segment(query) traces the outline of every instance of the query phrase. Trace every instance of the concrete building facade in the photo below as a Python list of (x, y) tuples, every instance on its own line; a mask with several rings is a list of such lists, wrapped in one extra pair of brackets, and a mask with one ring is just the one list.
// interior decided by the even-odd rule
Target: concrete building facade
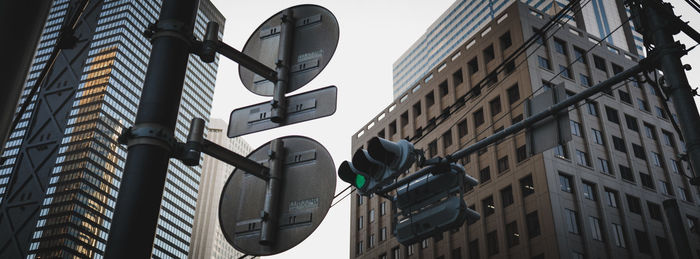
[[(573, 140), (539, 154), (528, 154), (525, 133), (520, 132), (461, 160), (468, 174), (480, 180), (480, 184), (467, 192), (465, 198), (467, 205), (481, 214), (481, 218), (444, 233), (440, 240), (430, 238), (409, 246), (400, 245), (393, 235), (391, 202), (378, 196), (368, 197), (352, 195), (350, 258), (665, 258), (678, 257), (662, 203), (666, 199), (677, 199), (694, 255), (699, 256), (700, 235), (690, 232), (700, 216), (698, 187), (689, 185), (687, 177), (690, 173), (687, 162), (679, 160), (684, 145), (671, 124), (674, 114), (672, 106), (669, 114), (664, 109), (664, 100), (650, 85), (633, 78), (570, 108), (569, 115)], [(503, 71), (480, 87), (475, 85), (534, 34), (532, 28), (541, 28), (549, 19), (548, 15), (524, 3), (514, 2), (433, 67), (413, 86), (352, 136), (352, 151), (366, 147), (370, 138), (377, 136), (392, 140), (407, 139), (425, 151), (427, 157), (446, 156), (523, 119), (523, 101), (557, 84), (563, 84), (569, 94), (577, 93), (639, 62), (639, 56), (570, 24), (561, 24), (546, 33), (546, 38), (530, 48)]]
[[(202, 170), (192, 235), (192, 241), (188, 258), (210, 258), (214, 259), (239, 258), (244, 254), (236, 250), (231, 246), (223, 235), (219, 223), (218, 212), (219, 206), (219, 202), (224, 185), (229, 176), (235, 168), (234, 167), (207, 155), (203, 155)], [(245, 156), (253, 150), (242, 138), (229, 138), (226, 133), (228, 126), (226, 122), (220, 119), (211, 119), (207, 127), (208, 134), (207, 139), (239, 154)]]
[[(483, 29), (488, 22), (492, 20), (516, 0), (458, 0), (448, 8), (402, 56), (397, 59), (393, 65), (393, 97), (397, 98), (427, 75), (430, 69), (436, 66), (457, 48)], [(573, 8), (582, 10), (574, 15), (565, 15), (566, 23), (585, 31), (601, 39), (611, 32), (626, 19), (621, 17), (628, 17), (629, 11), (624, 7), (623, 0), (606, 1), (602, 0), (582, 0)], [(643, 53), (641, 36), (630, 25), (614, 33), (606, 41), (610, 44), (638, 55)], [(570, 0), (519, 0), (544, 14), (553, 15), (569, 4)]]

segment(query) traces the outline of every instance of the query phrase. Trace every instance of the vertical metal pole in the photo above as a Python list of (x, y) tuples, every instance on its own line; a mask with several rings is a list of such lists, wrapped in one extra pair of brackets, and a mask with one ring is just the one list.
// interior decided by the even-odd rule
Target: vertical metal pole
[[(680, 43), (675, 42), (673, 38), (674, 31), (671, 27), (671, 17), (665, 17), (663, 13), (673, 14), (671, 5), (657, 0), (643, 2), (643, 12), (648, 20), (648, 29), (654, 45), (661, 55), (659, 60), (666, 82), (669, 87), (668, 92), (676, 110), (680, 126), (685, 142), (690, 164), (693, 169), (700, 168), (700, 131), (696, 131), (700, 126), (700, 116), (695, 106), (691, 91), (680, 57), (683, 53)], [(667, 200), (663, 203), (678, 254), (680, 258), (691, 258), (692, 254), (688, 240), (687, 233), (683, 226), (679, 208), (676, 200)]]
[[(127, 159), (106, 249), (104, 258), (147, 258), (151, 257), (167, 170), (171, 150), (162, 145), (158, 145), (152, 141), (129, 145)], [(167, 0), (163, 2), (157, 26), (158, 30), (152, 38), (152, 48), (148, 68), (134, 126), (145, 126), (153, 128), (160, 128), (159, 133), (163, 135), (172, 135), (175, 127), (189, 54), (189, 38), (185, 35), (192, 32), (199, 0)]]
[[(680, 58), (684, 54), (680, 43), (675, 42), (673, 38), (673, 30), (670, 28), (672, 19), (663, 16), (664, 8), (666, 13), (673, 14), (671, 6), (667, 3), (663, 3), (654, 1), (647, 1), (643, 11), (648, 19), (648, 29), (652, 37), (654, 46), (662, 54), (659, 60), (664, 74), (665, 81), (668, 86), (668, 92), (673, 104), (678, 117), (678, 122), (682, 132), (687, 152), (691, 166), (694, 170), (700, 167), (700, 130), (700, 115), (695, 105), (689, 84), (682, 64)], [(693, 177), (697, 176), (697, 172), (693, 172)], [(647, 4), (650, 2), (654, 2), (657, 4)]]
[[(686, 230), (684, 226), (683, 221), (677, 200), (673, 199), (668, 199), (663, 202), (664, 210), (666, 214), (670, 229), (672, 233), (674, 241), (679, 258), (692, 258), (692, 254), (690, 246), (689, 240), (686, 234)], [(668, 256), (672, 257), (672, 255), (663, 255)]]
[(283, 122), (285, 120), (286, 116), (287, 101), (285, 97), (289, 81), (289, 70), (291, 54), (291, 47), (293, 43), (293, 35), (295, 24), (291, 7), (283, 11), (280, 34), (278, 58), (276, 70), (278, 75), (273, 92), (272, 108), (270, 120), (277, 123)]
[(268, 246), (275, 244), (279, 213), (279, 201), (280, 191), (284, 175), (282, 173), (282, 169), (285, 162), (286, 153), (284, 147), (284, 142), (280, 139), (273, 139), (270, 144), (270, 176), (267, 182), (267, 186), (263, 211), (261, 229), (260, 244)]

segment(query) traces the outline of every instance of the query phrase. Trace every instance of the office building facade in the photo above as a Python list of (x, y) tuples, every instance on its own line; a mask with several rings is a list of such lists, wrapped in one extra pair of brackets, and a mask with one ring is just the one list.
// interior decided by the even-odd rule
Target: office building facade
[[(417, 84), (427, 75), (430, 69), (434, 67), (468, 39), (480, 32), (488, 22), (492, 20), (516, 0), (458, 0), (447, 9), (405, 53), (396, 60), (393, 66), (393, 95), (395, 99)], [(582, 7), (582, 11), (574, 15), (565, 15), (565, 22), (587, 32), (600, 39), (615, 30), (626, 19), (620, 17), (628, 17), (629, 11), (623, 6), (623, 0), (581, 0), (575, 9)], [(641, 35), (634, 31), (632, 26), (626, 26), (606, 39), (608, 43), (638, 55), (643, 53)], [(570, 0), (520, 0), (520, 1), (545, 14), (553, 15), (569, 4)]]
[[(151, 45), (141, 32), (157, 20), (161, 1), (112, 1), (90, 1), (84, 10), (76, 28), (77, 43), (74, 48), (62, 51), (27, 111), (8, 141), (4, 154), (9, 159), (0, 168), (0, 208), (0, 227), (5, 234), (0, 240), (0, 258), (74, 257), (101, 258), (109, 235), (110, 225), (126, 158), (126, 147), (117, 143), (117, 138), (123, 129), (133, 124), (146, 72)], [(169, 167), (153, 251), (154, 258), (184, 258), (188, 253), (201, 167), (188, 167), (172, 159)], [(218, 60), (208, 64), (191, 55), (189, 62), (175, 135), (181, 141), (185, 139), (190, 121), (193, 117), (209, 118)], [(62, 23), (81, 1), (57, 0), (53, 3), (28, 76), (22, 102), (25, 99), (56, 45), (57, 37)], [(223, 25), (224, 18), (208, 0), (201, 0), (194, 35), (202, 39), (207, 21), (213, 20)]]
[[(647, 258), (679, 258), (662, 202), (674, 198), (679, 205), (684, 232), (688, 236), (694, 257), (699, 256), (700, 238), (696, 231), (700, 213), (698, 188), (689, 184), (689, 164), (679, 159), (685, 146), (671, 124), (674, 117), (673, 105), (668, 113), (659, 92), (646, 83), (632, 78), (569, 108), (572, 140), (539, 154), (529, 154), (524, 131), (505, 138), (460, 160), (469, 175), (481, 182), (465, 193), (465, 204), (481, 214), (481, 218), (445, 232), (437, 239), (429, 238), (408, 246), (400, 245), (393, 234), (391, 202), (379, 196), (367, 197), (352, 194), (350, 258)], [(425, 152), (427, 158), (451, 154), (522, 120), (524, 116), (524, 101), (556, 85), (563, 85), (568, 94), (575, 94), (636, 64), (638, 56), (570, 24), (562, 24), (546, 32), (547, 37), (528, 49), (527, 55), (521, 55), (503, 71), (480, 87), (475, 86), (530, 37), (549, 20), (548, 15), (524, 3), (515, 2), (437, 64), (412, 88), (390, 104), (351, 138), (352, 151), (366, 147), (370, 138), (377, 136), (392, 140), (407, 139)], [(415, 165), (408, 173), (417, 171)]]
[[(230, 175), (233, 171), (234, 167), (207, 155), (203, 155), (201, 179), (199, 190), (192, 235), (192, 242), (190, 249), (189, 258), (211, 258), (215, 259), (234, 258), (238, 258), (244, 255), (244, 254), (236, 250), (231, 246), (223, 235), (220, 227), (218, 215), (219, 202), (224, 185)], [(228, 126), (226, 122), (220, 119), (211, 119), (207, 127), (208, 134), (207, 139), (215, 143), (244, 156), (248, 155), (253, 149), (241, 138), (229, 138), (226, 133)]]

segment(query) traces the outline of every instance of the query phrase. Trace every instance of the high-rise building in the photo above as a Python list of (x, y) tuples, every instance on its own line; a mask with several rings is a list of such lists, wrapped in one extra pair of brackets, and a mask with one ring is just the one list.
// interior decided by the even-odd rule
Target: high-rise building
[[(109, 234), (111, 221), (126, 157), (126, 147), (117, 143), (117, 138), (123, 129), (133, 124), (146, 72), (151, 45), (141, 33), (158, 18), (161, 1), (104, 0), (100, 1), (89, 1), (76, 27), (77, 44), (74, 48), (62, 51), (37, 94), (30, 100), (31, 104), (10, 137), (3, 155), (10, 159), (0, 167), (0, 232), (0, 258), (102, 257)], [(159, 258), (185, 258), (188, 254), (200, 176), (201, 166), (189, 167), (172, 159), (169, 166), (153, 250), (153, 256)], [(180, 141), (185, 140), (190, 120), (195, 117), (208, 119), (213, 93), (218, 62), (204, 63), (194, 56), (190, 56), (175, 134)], [(28, 76), (22, 101), (25, 99), (56, 45), (58, 31), (70, 12), (82, 1), (74, 0), (54, 0)], [(202, 39), (207, 21), (214, 20), (223, 26), (224, 18), (208, 0), (201, 0), (197, 16), (194, 35)]]
[[(572, 140), (539, 154), (530, 154), (524, 131), (507, 137), (460, 160), (467, 173), (480, 181), (479, 185), (465, 191), (465, 204), (481, 214), (481, 218), (408, 246), (400, 245), (393, 235), (395, 213), (390, 201), (382, 197), (351, 195), (350, 258), (660, 258), (679, 258), (663, 202), (671, 198), (677, 201), (684, 228), (694, 257), (699, 256), (700, 238), (697, 234), (699, 189), (688, 182), (689, 165), (678, 156), (685, 152), (682, 140), (671, 124), (675, 117), (673, 106), (667, 112), (661, 93), (647, 83), (633, 77), (568, 109)], [(550, 19), (548, 15), (518, 0), (505, 8), (471, 37), (434, 66), (402, 97), (395, 100), (351, 137), (352, 149), (366, 148), (370, 139), (377, 136), (394, 141), (406, 139), (425, 152), (426, 158), (451, 154), (524, 119), (524, 100), (540, 94), (554, 85), (563, 85), (569, 95), (578, 93), (636, 64), (640, 60), (637, 55), (568, 23), (562, 23), (545, 32), (546, 38), (538, 41), (499, 74), (479, 86), (478, 82), (483, 79), (534, 34), (533, 28), (540, 28)], [(407, 174), (415, 172), (415, 165)]]
[[(217, 259), (232, 258), (238, 258), (245, 255), (235, 249), (228, 243), (221, 230), (218, 215), (219, 202), (225, 183), (235, 167), (207, 155), (203, 155), (202, 169), (201, 178), (192, 236), (192, 242), (190, 248), (189, 258), (213, 258)], [(239, 154), (245, 156), (253, 150), (242, 138), (229, 138), (226, 133), (228, 125), (222, 119), (211, 119), (207, 127), (208, 134), (207, 139)]]
[[(463, 45), (467, 40), (483, 30), (485, 25), (492, 20), (516, 0), (458, 0), (446, 10), (404, 54), (393, 63), (393, 95), (396, 100), (413, 86), (419, 84), (419, 80), (425, 77), (430, 70), (443, 60), (459, 46)], [(611, 32), (624, 21), (622, 17), (628, 17), (629, 12), (624, 6), (622, 0), (582, 0), (577, 4), (583, 10), (575, 15), (567, 15), (565, 22), (585, 31), (600, 39), (604, 37)], [(630, 25), (614, 33), (605, 41), (626, 51), (630, 51), (635, 54), (642, 54), (641, 36)], [(553, 15), (567, 5), (571, 0), (519, 0), (529, 5), (534, 9), (546, 14)]]

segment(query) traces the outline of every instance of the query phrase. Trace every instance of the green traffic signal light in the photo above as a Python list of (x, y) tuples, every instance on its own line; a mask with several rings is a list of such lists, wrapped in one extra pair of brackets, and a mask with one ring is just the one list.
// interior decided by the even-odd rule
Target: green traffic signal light
[(358, 188), (363, 188), (366, 182), (366, 178), (363, 176), (358, 174), (357, 176), (356, 174), (355, 185)]

